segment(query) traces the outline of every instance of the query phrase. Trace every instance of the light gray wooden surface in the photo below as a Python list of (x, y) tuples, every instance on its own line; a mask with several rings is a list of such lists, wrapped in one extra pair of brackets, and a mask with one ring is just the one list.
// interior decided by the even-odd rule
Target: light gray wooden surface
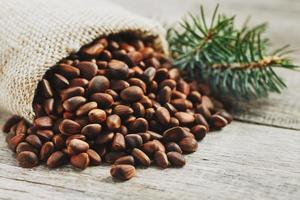
[[(187, 156), (187, 165), (181, 169), (171, 169), (161, 170), (154, 167), (147, 169), (138, 169), (137, 176), (129, 181), (122, 183), (113, 181), (109, 175), (110, 166), (93, 167), (80, 172), (70, 167), (52, 170), (42, 166), (30, 170), (19, 168), (11, 152), (6, 146), (4, 139), (5, 135), (0, 132), (0, 199), (140, 199), (252, 199), (300, 199), (300, 77), (300, 73), (279, 70), (279, 72), (287, 81), (289, 88), (280, 95), (274, 94), (268, 99), (247, 103), (239, 102), (233, 110), (237, 120), (221, 131), (211, 133), (199, 145), (199, 150), (195, 153)], [(182, 16), (187, 11), (197, 12), (200, 1), (211, 11), (217, 2), (221, 3), (221, 8), (226, 12), (236, 14), (240, 24), (247, 16), (252, 15), (253, 23), (269, 21), (270, 28), (268, 33), (274, 42), (273, 46), (279, 46), (289, 42), (295, 48), (300, 48), (300, 28), (299, 24), (300, 14), (300, 1), (292, 0), (254, 0), (250, 1), (230, 0), (210, 1), (189, 0), (185, 1), (179, 0), (112, 0), (142, 15), (155, 18), (166, 24), (171, 24)], [(300, 63), (299, 51), (292, 54), (296, 61)], [(7, 116), (0, 113), (0, 125)]]
[(17, 199), (29, 199), (33, 197), (47, 199), (86, 199), (98, 197), (100, 199), (176, 199), (281, 199), (299, 199), (300, 195), (300, 138), (297, 131), (235, 122), (222, 131), (210, 133), (204, 141), (199, 144), (199, 150), (195, 153), (186, 156), (187, 164), (183, 169), (168, 169), (162, 170), (152, 167), (148, 169), (138, 169), (136, 177), (127, 182), (114, 182), (109, 175), (109, 166), (92, 167), (80, 172), (68, 167), (52, 170), (42, 166), (31, 170), (19, 168), (5, 144), (3, 135), (0, 136), (0, 198)]

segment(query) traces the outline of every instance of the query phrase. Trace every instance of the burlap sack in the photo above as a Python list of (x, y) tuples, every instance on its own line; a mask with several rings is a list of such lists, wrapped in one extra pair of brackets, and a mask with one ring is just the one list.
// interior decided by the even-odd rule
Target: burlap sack
[(0, 107), (15, 114), (20, 115), (31, 121), (34, 116), (32, 108), (32, 103), (37, 85), (47, 70), (60, 60), (78, 49), (85, 44), (89, 43), (101, 35), (107, 35), (124, 31), (133, 31), (144, 37), (151, 35), (157, 37), (158, 45), (164, 50), (166, 50), (165, 31), (158, 23), (133, 14), (116, 5), (103, 0), (0, 0)]

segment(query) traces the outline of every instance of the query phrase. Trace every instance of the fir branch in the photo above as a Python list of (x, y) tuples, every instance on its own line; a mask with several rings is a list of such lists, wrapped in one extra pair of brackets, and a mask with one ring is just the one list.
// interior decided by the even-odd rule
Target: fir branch
[(231, 94), (238, 98), (247, 98), (267, 96), (269, 92), (275, 92), (279, 93), (286, 86), (280, 77), (272, 70), (276, 67), (291, 69), (295, 69), (298, 67), (291, 63), (286, 56), (290, 51), (287, 46), (275, 50), (269, 54), (266, 53), (269, 48), (269, 39), (262, 36), (266, 29), (266, 24), (261, 24), (251, 28), (245, 23), (240, 30), (234, 24), (235, 17), (218, 14), (218, 4), (209, 23), (206, 19), (203, 7), (200, 8), (200, 15), (190, 14), (180, 22), (180, 30), (173, 28), (168, 31), (168, 39), (170, 46), (171, 55), (173, 56), (175, 65), (184, 70), (193, 78), (197, 78), (209, 84), (214, 92), (223, 95)]

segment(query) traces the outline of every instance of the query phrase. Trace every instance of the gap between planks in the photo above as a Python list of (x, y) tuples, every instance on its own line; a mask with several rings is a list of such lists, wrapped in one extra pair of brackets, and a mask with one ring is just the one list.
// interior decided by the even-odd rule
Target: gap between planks
[(19, 168), (10, 151), (8, 151), (4, 140), (4, 134), (0, 133), (0, 198), (13, 199), (43, 198), (64, 199), (91, 199), (95, 198), (104, 199), (166, 199), (175, 199), (180, 196), (182, 200), (189, 199), (197, 199), (201, 197), (205, 199), (287, 199), (298, 199), (300, 195), (300, 136), (296, 131), (272, 127), (260, 126), (237, 122), (234, 122), (223, 130), (210, 133), (199, 145), (199, 151), (186, 156), (187, 164), (184, 168), (160, 170), (154, 167), (147, 169), (138, 168), (136, 177), (127, 182), (122, 183), (113, 181), (109, 174), (110, 167), (106, 165), (92, 167), (80, 172), (68, 166), (53, 171), (44, 166), (40, 166), (33, 169), (25, 169)]

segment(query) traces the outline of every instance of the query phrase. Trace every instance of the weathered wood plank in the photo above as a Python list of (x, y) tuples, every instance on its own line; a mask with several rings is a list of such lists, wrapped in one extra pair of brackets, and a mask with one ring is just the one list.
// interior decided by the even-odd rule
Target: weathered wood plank
[(27, 199), (32, 198), (75, 199), (90, 198), (111, 199), (175, 199), (179, 197), (183, 199), (268, 199), (299, 199), (300, 195), (300, 134), (296, 131), (234, 122), (222, 131), (210, 133), (206, 139), (201, 143), (198, 152), (187, 156), (187, 165), (181, 169), (171, 169), (161, 170), (154, 167), (147, 169), (138, 169), (138, 176), (127, 182), (121, 183), (113, 181), (109, 175), (109, 166), (92, 167), (80, 172), (69, 167), (49, 171), (44, 165), (30, 170), (17, 167), (16, 161), (11, 156), (11, 152), (7, 150), (4, 140), (4, 134), (0, 134), (0, 199)]
[[(300, 96), (300, 72), (282, 71), (283, 77), (285, 77), (287, 84), (289, 88), (283, 91), (282, 94), (271, 94), (268, 99), (261, 99), (254, 101), (249, 102), (235, 101), (232, 102), (232, 113), (234, 114), (235, 118), (242, 121), (281, 127), (295, 129), (300, 131), (300, 101), (299, 103)], [(298, 72), (299, 74), (294, 74)]]
[[(200, 1), (196, 0), (183, 1), (177, 0), (169, 0), (159, 1), (147, 0), (143, 1), (135, 0), (129, 2), (120, 0), (113, 0), (131, 10), (147, 17), (152, 17), (161, 21), (166, 24), (170, 25), (179, 20), (182, 16), (188, 12), (196, 13), (199, 12), (199, 6), (201, 2), (204, 5), (208, 14), (211, 13), (217, 3), (220, 3), (221, 10), (229, 14), (236, 15), (237, 23), (242, 24), (247, 17), (251, 15), (251, 23), (256, 24), (267, 21), (269, 24), (268, 34), (273, 42), (272, 45), (278, 47), (287, 44), (292, 44), (292, 48), (299, 49), (291, 56), (295, 58), (296, 63), (300, 64), (299, 50), (300, 48), (300, 27), (298, 26), (300, 15), (300, 2), (291, 0), (268, 0), (264, 1), (258, 0), (247, 1), (233, 0), (223, 0), (219, 1), (213, 0)], [(250, 102), (234, 102), (235, 107), (231, 110), (237, 119), (244, 121), (269, 125), (282, 127), (300, 130), (300, 72), (278, 70), (280, 75), (287, 83), (288, 89), (284, 90), (282, 94), (273, 94), (267, 99)]]
[[(137, 177), (125, 183), (114, 182), (109, 175), (109, 166), (92, 167), (80, 172), (68, 167), (49, 171), (46, 167), (42, 166), (30, 170), (17, 167), (15, 159), (7, 148), (4, 139), (4, 134), (0, 133), (0, 199), (123, 199), (251, 199), (300, 199), (300, 136), (299, 131), (253, 125), (235, 122), (222, 131), (211, 133), (200, 145), (199, 150), (195, 153), (187, 156), (187, 165), (182, 169), (170, 169), (162, 170), (152, 167), (146, 170), (139, 168)], [(219, 1), (226, 12), (236, 13), (241, 22), (247, 15), (253, 15), (253, 22), (270, 21), (270, 29), (269, 33), (273, 39), (281, 44), (292, 43), (295, 48), (300, 47), (299, 29), (297, 25), (300, 14), (300, 2), (291, 0), (254, 0), (250, 1), (228, 0)], [(238, 119), (265, 124), (299, 129), (299, 110), (300, 79), (299, 75), (291, 72), (283, 72), (283, 76), (287, 79), (289, 87), (282, 95), (272, 95), (269, 99), (251, 103), (247, 106), (240, 103), (234, 110)], [(118, 0), (122, 4), (144, 15), (153, 16), (155, 13), (157, 19), (170, 23), (174, 21), (187, 11), (191, 10), (195, 12), (198, 8), (199, 0), (182, 1), (178, 0), (150, 1), (132, 0), (128, 1)], [(217, 1), (213, 0), (203, 2), (211, 11)], [(6, 115), (0, 113), (0, 125)]]

